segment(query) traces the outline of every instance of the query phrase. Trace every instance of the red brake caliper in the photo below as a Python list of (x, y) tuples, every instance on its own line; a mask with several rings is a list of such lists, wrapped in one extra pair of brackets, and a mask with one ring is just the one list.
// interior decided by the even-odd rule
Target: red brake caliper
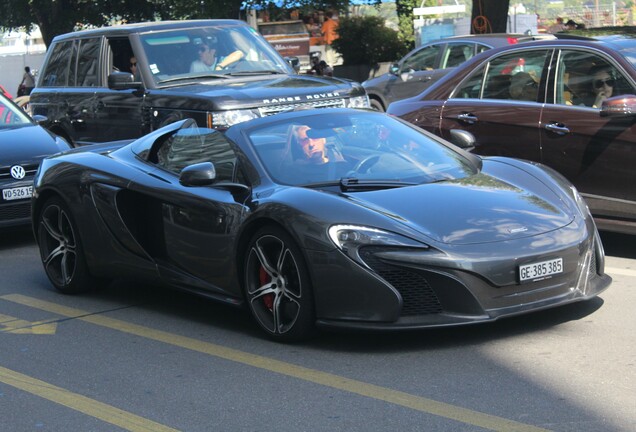
[[(262, 265), (259, 270), (259, 281), (261, 286), (262, 286), (270, 282), (271, 278)], [(265, 306), (271, 311), (273, 309), (274, 295), (270, 293), (269, 294), (265, 294), (262, 298)]]

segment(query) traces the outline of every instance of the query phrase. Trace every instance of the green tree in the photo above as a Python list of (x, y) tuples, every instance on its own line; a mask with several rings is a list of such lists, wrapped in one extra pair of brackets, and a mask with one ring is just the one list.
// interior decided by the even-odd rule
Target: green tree
[(374, 65), (377, 63), (398, 60), (405, 52), (404, 44), (399, 40), (397, 32), (386, 27), (383, 18), (374, 16), (341, 17), (338, 29), (339, 38), (332, 42), (333, 48), (342, 55), (344, 65)]
[[(273, 0), (193, 0), (3, 0), (0, 4), (0, 28), (9, 29), (25, 28), (30, 31), (37, 24), (40, 28), (47, 47), (55, 36), (89, 26), (101, 26), (119, 22), (139, 22), (153, 20), (212, 18), (239, 18), (241, 8), (254, 6), (263, 7), (274, 4)], [(292, 7), (320, 9), (347, 10), (350, 0), (283, 0), (283, 7)], [(379, 4), (381, 0), (364, 0), (369, 4)]]

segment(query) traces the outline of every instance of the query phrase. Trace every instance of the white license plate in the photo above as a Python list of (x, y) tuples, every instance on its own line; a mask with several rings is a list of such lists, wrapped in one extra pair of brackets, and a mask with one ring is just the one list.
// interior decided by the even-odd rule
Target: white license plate
[(32, 195), (33, 186), (25, 186), (27, 187), (22, 187), (6, 189), (2, 189), (2, 196), (5, 201), (23, 199), (30, 198)]
[(564, 272), (563, 271), (563, 262), (562, 258), (557, 258), (552, 260), (535, 263), (519, 266), (519, 274), (520, 282), (530, 281), (543, 278)]

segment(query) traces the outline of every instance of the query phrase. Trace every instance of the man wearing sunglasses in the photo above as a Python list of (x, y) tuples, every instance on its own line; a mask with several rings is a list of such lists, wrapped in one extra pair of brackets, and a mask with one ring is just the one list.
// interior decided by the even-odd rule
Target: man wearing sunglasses
[(209, 72), (219, 71), (240, 60), (243, 56), (242, 50), (237, 50), (224, 57), (217, 56), (216, 48), (210, 47), (208, 43), (204, 42), (197, 45), (198, 59), (194, 60), (191, 65), (190, 70), (191, 73)]
[(606, 66), (592, 68), (591, 72), (592, 76), (592, 91), (595, 97), (592, 107), (595, 108), (600, 108), (603, 101), (612, 96), (615, 83), (615, 81), (610, 68)]

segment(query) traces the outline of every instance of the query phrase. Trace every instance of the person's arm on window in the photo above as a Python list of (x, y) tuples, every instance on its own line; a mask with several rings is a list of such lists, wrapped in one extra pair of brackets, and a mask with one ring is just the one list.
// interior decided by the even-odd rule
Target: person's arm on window
[(240, 50), (236, 50), (223, 58), (222, 60), (217, 63), (216, 68), (217, 69), (222, 69), (238, 61), (242, 58), (244, 57), (244, 53)]

